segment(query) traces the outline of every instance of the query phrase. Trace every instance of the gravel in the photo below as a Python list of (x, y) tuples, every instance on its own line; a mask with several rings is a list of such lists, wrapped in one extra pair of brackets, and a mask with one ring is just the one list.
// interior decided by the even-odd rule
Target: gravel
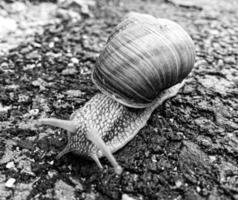
[[(189, 200), (238, 199), (237, 185), (238, 173), (237, 163), (238, 141), (238, 102), (237, 98), (238, 90), (238, 69), (237, 65), (238, 53), (238, 5), (236, 1), (215, 0), (205, 1), (190, 1), (189, 5), (181, 5), (181, 1), (144, 1), (140, 0), (130, 1), (105, 1), (88, 5), (89, 11), (80, 12), (80, 17), (72, 19), (67, 13), (72, 11), (72, 7), (63, 8), (57, 5), (59, 9), (64, 9), (57, 21), (49, 25), (40, 28), (42, 32), (34, 33), (30, 41), (22, 41), (13, 48), (9, 48), (0, 58), (0, 189), (0, 199), (110, 199), (185, 199)], [(170, 19), (178, 22), (188, 31), (195, 43), (197, 55), (194, 69), (187, 79), (186, 85), (177, 96), (167, 102), (156, 110), (150, 119), (146, 127), (141, 130), (136, 137), (121, 150), (115, 154), (118, 161), (124, 168), (123, 173), (119, 176), (114, 173), (113, 169), (106, 159), (101, 160), (104, 170), (99, 170), (95, 163), (89, 159), (72, 154), (68, 154), (58, 161), (55, 156), (63, 149), (67, 142), (66, 132), (50, 127), (35, 127), (31, 122), (41, 117), (50, 116), (64, 119), (68, 119), (73, 111), (82, 106), (98, 91), (91, 81), (90, 75), (97, 58), (113, 28), (124, 14), (132, 10)], [(10, 180), (15, 180), (10, 190), (4, 186)], [(37, 6), (43, 5), (37, 1)]]

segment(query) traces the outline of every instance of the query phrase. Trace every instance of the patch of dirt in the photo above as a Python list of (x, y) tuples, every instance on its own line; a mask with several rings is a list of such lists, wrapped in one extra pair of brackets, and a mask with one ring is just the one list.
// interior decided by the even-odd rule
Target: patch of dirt
[[(213, 0), (201, 5), (196, 1), (190, 1), (190, 6), (181, 6), (178, 1), (145, 1), (137, 0), (129, 2), (125, 1), (100, 1), (91, 9), (88, 15), (81, 13), (79, 18), (73, 20), (62, 14), (59, 22), (54, 23), (49, 26), (41, 27), (42, 33), (35, 34), (31, 41), (24, 42), (4, 53), (0, 58), (0, 118), (1, 122), (0, 129), (0, 186), (5, 192), (0, 194), (2, 199), (61, 199), (65, 198), (80, 199), (171, 199), (204, 200), (221, 199), (238, 199), (237, 183), (238, 103), (237, 97), (238, 91), (238, 68), (237, 64), (238, 56), (238, 17), (236, 1)], [(134, 139), (115, 155), (118, 161), (124, 168), (123, 173), (119, 176), (114, 173), (113, 169), (106, 159), (101, 159), (104, 170), (99, 170), (95, 163), (89, 159), (70, 154), (57, 161), (55, 156), (63, 149), (67, 141), (65, 132), (51, 127), (34, 128), (32, 121), (41, 117), (50, 116), (67, 119), (73, 111), (83, 105), (98, 91), (91, 81), (90, 75), (97, 58), (114, 26), (118, 23), (122, 16), (129, 11), (137, 11), (151, 14), (157, 17), (164, 17), (178, 22), (188, 31), (195, 43), (197, 55), (194, 69), (187, 79), (187, 83), (177, 96), (165, 103), (154, 112), (146, 127), (142, 129)], [(12, 188), (8, 188), (4, 185), (11, 178), (16, 180)], [(35, 7), (44, 5), (40, 3)]]

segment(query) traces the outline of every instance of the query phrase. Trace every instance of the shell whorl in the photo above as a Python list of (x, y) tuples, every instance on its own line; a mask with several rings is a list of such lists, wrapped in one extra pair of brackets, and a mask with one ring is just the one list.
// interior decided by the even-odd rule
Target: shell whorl
[(151, 106), (160, 92), (176, 84), (184, 79), (191, 72), (195, 59), (195, 52), (192, 40), (185, 30), (176, 23), (166, 19), (157, 19), (151, 16), (144, 14), (133, 13), (126, 16), (124, 20), (117, 26), (109, 38), (105, 47), (98, 59), (92, 74), (93, 81), (101, 91), (121, 103), (130, 107), (146, 107)]

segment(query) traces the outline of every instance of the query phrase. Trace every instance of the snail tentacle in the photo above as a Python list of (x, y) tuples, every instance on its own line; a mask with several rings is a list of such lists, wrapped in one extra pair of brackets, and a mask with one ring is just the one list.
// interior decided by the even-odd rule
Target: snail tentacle
[(77, 128), (77, 126), (74, 121), (68, 120), (64, 120), (53, 118), (41, 118), (43, 119), (39, 119), (38, 122), (39, 125), (48, 125), (56, 127), (61, 128), (68, 131), (72, 133), (76, 132)]
[(56, 157), (56, 159), (60, 159), (61, 157), (67, 153), (71, 152), (70, 146), (67, 144), (65, 148), (59, 153), (58, 154)]
[[(121, 166), (118, 164), (115, 158), (112, 154), (112, 153), (109, 148), (102, 139), (99, 135), (97, 130), (92, 125), (89, 127), (89, 131), (87, 133), (87, 138), (93, 142), (96, 146), (96, 147), (100, 149), (105, 157), (107, 157), (107, 158), (114, 168), (114, 169), (117, 174), (121, 174), (122, 170)], [(98, 165), (97, 161), (96, 162)]]
[(97, 155), (96, 154), (92, 154), (90, 155), (92, 159), (96, 162), (97, 166), (102, 169), (103, 167)]

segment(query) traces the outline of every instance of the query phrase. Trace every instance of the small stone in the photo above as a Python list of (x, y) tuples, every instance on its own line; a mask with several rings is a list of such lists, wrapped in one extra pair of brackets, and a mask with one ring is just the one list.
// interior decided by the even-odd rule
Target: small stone
[(54, 163), (54, 160), (53, 160), (48, 163), (51, 165), (55, 164)]
[(14, 188), (15, 187), (14, 183), (15, 185), (16, 179), (15, 178), (12, 178), (8, 179), (9, 180), (5, 183), (5, 187), (10, 188)]
[(30, 97), (26, 95), (22, 94), (19, 94), (18, 97), (18, 103), (27, 102), (30, 100)]
[(50, 42), (49, 44), (49, 48), (53, 48), (54, 46), (54, 42)]
[(6, 165), (6, 168), (9, 169), (16, 169), (15, 166), (14, 162), (12, 161), (10, 163), (9, 161)]
[(5, 149), (6, 149), (4, 153), (4, 154), (0, 160), (0, 164), (4, 164), (11, 161), (12, 160), (14, 160), (14, 158), (18, 157), (20, 153), (21, 152), (19, 152), (15, 150), (14, 152), (13, 147), (17, 146), (16, 145), (16, 142), (12, 140), (6, 140), (5, 143)]
[(11, 197), (10, 197), (12, 193), (12, 191), (6, 188), (4, 183), (1, 182), (0, 185), (0, 199), (2, 200), (11, 199)]
[(41, 44), (36, 42), (34, 42), (31, 44), (35, 47), (40, 48), (41, 46)]
[(0, 112), (6, 112), (11, 109), (11, 106), (3, 106), (0, 102)]
[(49, 171), (48, 170), (48, 175), (51, 179), (52, 178), (56, 175), (57, 175), (57, 171), (53, 170)]
[(55, 195), (56, 199), (67, 200), (75, 200), (74, 193), (74, 188), (61, 180), (60, 180), (55, 183), (55, 189), (54, 187), (55, 192)]
[(235, 64), (236, 62), (235, 57), (229, 56), (231, 57), (227, 57), (224, 59), (225, 63), (231, 64)]
[(40, 90), (45, 90), (45, 88), (47, 85), (47, 84), (43, 79), (39, 78), (36, 80), (32, 81), (32, 85), (40, 88)]
[(24, 67), (23, 68), (24, 71), (29, 70), (31, 70), (37, 66), (34, 64), (29, 64)]
[(40, 59), (41, 55), (37, 52), (39, 51), (34, 50), (36, 51), (29, 52), (31, 53), (26, 54), (26, 58), (29, 59)]
[(33, 176), (35, 176), (35, 174), (36, 173), (32, 172), (32, 168), (31, 165), (32, 161), (23, 159), (22, 158), (19, 162), (18, 166), (17, 167), (21, 169), (21, 173), (23, 173)]
[(65, 75), (72, 75), (77, 73), (77, 70), (75, 68), (71, 67), (69, 68), (68, 68), (62, 71), (62, 74)]
[(68, 68), (73, 68), (74, 67), (74, 63), (69, 63), (68, 66)]
[(136, 200), (136, 199), (131, 197), (127, 194), (123, 194), (122, 196), (122, 200)]
[(216, 161), (216, 156), (209, 156), (210, 161), (212, 162)]
[(61, 40), (57, 37), (55, 37), (53, 38), (54, 42), (59, 42)]
[(150, 154), (150, 152), (149, 151), (145, 151), (145, 155), (147, 159), (148, 158)]
[(8, 67), (8, 63), (7, 62), (3, 62), (0, 66), (0, 69), (7, 69)]
[(77, 58), (73, 57), (72, 59), (71, 57), (71, 62), (74, 64), (78, 64), (79, 62), (79, 60)]
[(69, 97), (82, 97), (85, 93), (80, 90), (69, 90), (65, 92)]
[(32, 187), (33, 183), (26, 183), (28, 184), (22, 183), (18, 183), (20, 184), (17, 184), (14, 190), (14, 198), (12, 199), (17, 200), (29, 199), (28, 198), (28, 197), (32, 189)]
[(177, 180), (175, 183), (176, 187), (179, 188), (183, 185), (183, 182), (181, 180)]
[(29, 111), (29, 114), (32, 116), (34, 116), (38, 114), (39, 113), (39, 109), (33, 109)]
[(223, 68), (224, 67), (224, 63), (222, 59), (219, 59), (217, 65), (218, 68)]
[(96, 200), (96, 194), (93, 192), (89, 193), (83, 193), (83, 196), (85, 200)]
[(196, 189), (198, 193), (201, 192), (201, 188), (198, 186), (197, 185)]
[(207, 154), (204, 153), (198, 145), (192, 142), (188, 141), (184, 141), (183, 143), (184, 145), (180, 152), (179, 159), (179, 163), (181, 164), (181, 168), (190, 172), (186, 174), (189, 176), (185, 177), (191, 181), (196, 182), (192, 174), (192, 172), (197, 172), (204, 173), (211, 168), (211, 164)]

